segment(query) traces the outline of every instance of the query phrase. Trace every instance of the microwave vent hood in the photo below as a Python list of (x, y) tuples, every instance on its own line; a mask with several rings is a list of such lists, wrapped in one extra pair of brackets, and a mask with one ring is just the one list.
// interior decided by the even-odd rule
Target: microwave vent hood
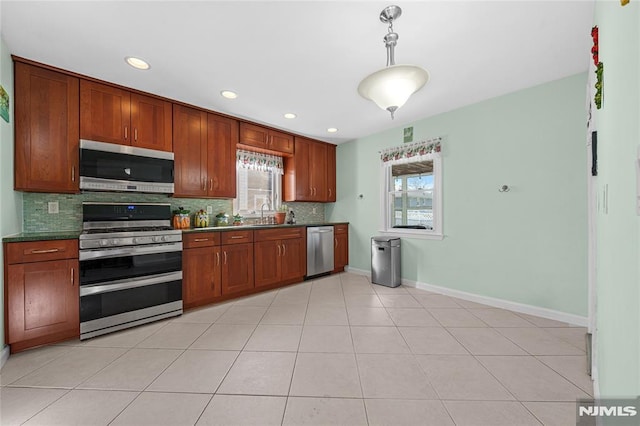
[(80, 139), (80, 181), (79, 186), (81, 190), (124, 192), (155, 193), (173, 194), (174, 190), (174, 154), (169, 152)]

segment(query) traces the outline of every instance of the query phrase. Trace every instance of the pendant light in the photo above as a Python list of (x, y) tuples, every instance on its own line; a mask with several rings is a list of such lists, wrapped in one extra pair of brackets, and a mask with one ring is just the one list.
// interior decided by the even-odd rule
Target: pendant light
[(423, 87), (429, 79), (429, 74), (424, 68), (414, 65), (395, 65), (394, 51), (399, 35), (393, 31), (393, 22), (400, 17), (402, 11), (399, 6), (392, 5), (385, 8), (380, 14), (380, 21), (389, 24), (388, 33), (384, 36), (384, 40), (387, 52), (387, 67), (368, 75), (358, 86), (358, 91), (361, 96), (374, 102), (382, 109), (389, 111), (393, 120), (396, 110), (404, 105), (411, 95)]

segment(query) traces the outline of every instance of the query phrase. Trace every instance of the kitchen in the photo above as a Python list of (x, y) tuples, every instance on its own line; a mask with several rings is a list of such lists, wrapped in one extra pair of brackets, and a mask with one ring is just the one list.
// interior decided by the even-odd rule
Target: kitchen
[[(446, 135), (443, 145), (444, 237), (440, 242), (403, 237), (402, 268), (405, 283), (442, 292), (450, 289), (449, 296), (480, 296), (475, 300), (483, 304), (492, 299), (525, 305), (539, 307), (539, 312), (561, 316), (556, 319), (587, 325), (586, 202), (584, 167), (587, 162), (584, 146), (584, 97), (588, 76), (582, 71), (529, 88), (432, 116), (425, 114), (384, 130), (377, 124), (389, 118), (373, 106), (365, 115), (374, 115), (371, 136), (359, 136), (336, 147), (336, 203), (296, 203), (292, 205), (298, 221), (324, 221), (349, 223), (349, 272), (362, 274), (369, 272), (370, 237), (379, 233), (379, 179), (370, 172), (379, 165), (379, 150), (402, 145), (402, 128), (412, 126), (416, 141)], [(18, 232), (40, 231), (62, 220), (79, 228), (82, 201), (131, 201), (119, 195), (115, 198), (98, 193), (72, 195), (13, 192), (12, 153), (4, 142), (13, 140), (13, 129), (3, 129), (2, 171), (3, 175), (3, 236)], [(637, 365), (637, 353), (633, 341), (612, 332), (602, 332), (604, 348), (620, 348), (615, 356), (603, 349), (599, 373), (603, 378), (604, 394), (633, 394), (635, 385), (615, 365)], [(611, 22), (624, 21), (638, 11), (633, 3), (625, 6), (596, 3), (595, 23), (612, 31), (618, 31)], [(604, 130), (617, 111), (616, 94), (627, 92), (618, 79), (607, 80), (607, 97), (612, 101), (596, 112)], [(229, 201), (217, 200), (189, 204), (163, 197), (175, 209), (182, 205), (193, 212), (211, 205), (213, 211), (233, 212)], [(608, 44), (607, 69), (617, 70), (625, 48)], [(618, 298), (600, 286), (601, 303), (633, 303), (634, 297)], [(3, 86), (7, 87), (5, 68), (11, 68), (9, 53), (16, 53), (3, 46)], [(605, 310), (599, 317), (601, 330), (609, 330), (613, 320)], [(48, 203), (58, 201), (60, 210), (54, 221), (48, 212)], [(621, 247), (610, 242), (602, 256), (614, 255)], [(608, 158), (600, 155), (601, 180), (606, 175)], [(397, 29), (399, 33), (412, 16), (408, 8)], [(372, 33), (382, 28), (375, 18), (378, 8), (373, 12)], [(135, 201), (155, 202), (157, 196), (144, 195)], [(401, 121), (401, 112), (408, 111), (415, 96), (395, 116)], [(504, 183), (512, 187), (509, 192), (498, 192)], [(611, 151), (616, 145), (612, 142), (600, 145)], [(371, 58), (378, 58), (381, 48), (377, 45)], [(408, 33), (399, 43), (408, 43), (412, 36)], [(409, 55), (410, 47), (404, 47), (400, 56)], [(621, 186), (626, 188), (631, 182), (625, 177)], [(613, 196), (609, 202), (616, 203), (619, 199)]]

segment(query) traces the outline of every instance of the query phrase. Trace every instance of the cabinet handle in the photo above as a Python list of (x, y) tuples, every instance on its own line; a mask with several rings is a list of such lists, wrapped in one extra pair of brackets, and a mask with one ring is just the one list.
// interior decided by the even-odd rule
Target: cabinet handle
[(200, 242), (209, 241), (209, 238), (195, 238), (194, 241), (196, 242)]
[(281, 246), (279, 245), (277, 245), (278, 251), (278, 257), (282, 256), (281, 255)]
[(286, 245), (284, 244), (282, 244), (283, 251), (282, 255), (283, 257), (286, 256)]
[(136, 128), (134, 128), (134, 141), (137, 141), (138, 139), (138, 129)]
[(215, 266), (220, 266), (220, 252), (218, 252), (220, 251), (216, 252), (217, 265)]
[(57, 248), (53, 249), (37, 250), (33, 250), (32, 249), (31, 254), (39, 254), (54, 253), (59, 251), (61, 251)]
[(337, 248), (338, 246), (338, 242), (337, 238), (334, 238), (334, 247)]
[(231, 239), (241, 239), (245, 238), (245, 236), (231, 236)]
[(75, 182), (75, 166), (72, 166), (71, 174), (72, 182)]
[(202, 189), (206, 191), (206, 178), (203, 178), (202, 185)]
[(127, 140), (128, 138), (128, 126), (125, 126), (124, 129), (124, 139)]
[(213, 190), (213, 179), (209, 179), (209, 190)]
[(74, 268), (71, 268), (71, 284), (73, 288), (75, 285), (75, 272)]
[(225, 251), (223, 252), (224, 258), (224, 263), (226, 266), (227, 262), (227, 252)]
[(329, 190), (329, 197), (333, 196), (332, 195), (332, 191), (329, 187), (328, 192)]

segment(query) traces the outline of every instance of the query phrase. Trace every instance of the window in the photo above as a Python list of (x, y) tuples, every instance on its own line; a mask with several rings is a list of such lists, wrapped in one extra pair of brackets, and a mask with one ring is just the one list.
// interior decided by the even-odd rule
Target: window
[(273, 213), (281, 205), (282, 171), (282, 158), (274, 156), (238, 150), (236, 170), (237, 174), (237, 196), (234, 200), (233, 205), (234, 212), (245, 216), (259, 216), (262, 210)]
[(420, 143), (405, 147), (396, 148), (383, 153), (381, 195), (384, 204), (381, 210), (382, 232), (421, 238), (442, 239), (442, 213), (441, 190), (442, 189), (440, 147), (438, 138), (438, 144)]

